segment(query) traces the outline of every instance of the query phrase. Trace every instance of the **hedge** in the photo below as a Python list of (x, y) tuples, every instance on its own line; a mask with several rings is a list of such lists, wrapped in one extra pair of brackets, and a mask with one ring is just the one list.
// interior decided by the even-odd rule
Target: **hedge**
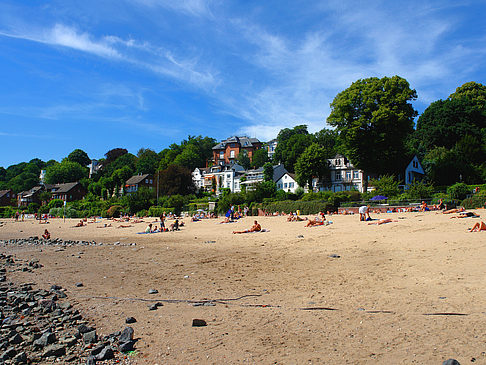
[(473, 197), (469, 198), (463, 200), (461, 204), (463, 206), (467, 209), (473, 209), (482, 207), (486, 207), (486, 196), (482, 195), (474, 195)]
[(17, 209), (13, 207), (9, 206), (2, 206), (4, 207), (0, 207), (0, 217), (3, 218), (11, 218), (14, 216)]
[(300, 214), (304, 215), (315, 214), (321, 211), (324, 212), (331, 211), (335, 212), (336, 208), (332, 203), (325, 201), (321, 201), (315, 200), (313, 201), (282, 201), (269, 203), (263, 206), (263, 209), (270, 213), (277, 212), (283, 212), (287, 213), (294, 212), (298, 210), (300, 211)]

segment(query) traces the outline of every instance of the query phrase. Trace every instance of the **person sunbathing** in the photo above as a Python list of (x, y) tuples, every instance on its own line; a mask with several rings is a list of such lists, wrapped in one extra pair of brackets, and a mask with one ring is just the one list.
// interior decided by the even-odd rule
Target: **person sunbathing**
[(75, 227), (80, 227), (84, 226), (84, 224), (83, 220), (79, 220), (81, 221), (74, 226)]
[(466, 209), (463, 207), (459, 208), (456, 208), (443, 211), (442, 214), (446, 214), (459, 213), (464, 211)]
[(320, 220), (317, 218), (313, 220), (309, 220), (305, 226), (306, 227), (310, 227), (324, 225), (324, 221)]
[(251, 228), (244, 231), (234, 231), (231, 233), (236, 234), (240, 234), (254, 232), (260, 232), (262, 229), (260, 224), (259, 224), (255, 219), (254, 224)]
[(375, 222), (371, 222), (367, 224), (369, 225), (379, 225), (392, 222), (397, 222), (397, 220), (393, 220), (389, 218), (385, 218), (387, 219), (381, 219)]
[(474, 226), (468, 231), (473, 232), (486, 231), (486, 225), (485, 223), (481, 221), (482, 222), (476, 222)]
[(42, 237), (47, 240), (47, 239), (51, 239), (49, 238), (51, 237), (49, 232), (46, 228)]
[(457, 214), (459, 214), (458, 216), (454, 216), (450, 217), (450, 219), (457, 218), (466, 218), (470, 217), (474, 218), (478, 218), (481, 217), (473, 212), (460, 212)]

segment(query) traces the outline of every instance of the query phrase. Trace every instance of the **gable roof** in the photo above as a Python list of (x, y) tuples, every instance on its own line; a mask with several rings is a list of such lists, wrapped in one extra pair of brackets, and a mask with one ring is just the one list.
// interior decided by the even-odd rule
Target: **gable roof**
[(283, 164), (281, 164), (273, 166), (273, 181), (276, 182), (281, 179), (282, 176), (288, 172), (284, 166)]
[(240, 144), (242, 148), (246, 148), (251, 147), (255, 144), (257, 144), (262, 143), (256, 138), (250, 138), (246, 136), (233, 136), (219, 143), (211, 149), (216, 150), (227, 148), (226, 147), (226, 145), (230, 143), (238, 143)]
[(78, 182), (70, 182), (72, 183), (56, 184), (54, 187), (54, 189), (53, 193), (57, 194), (62, 193), (67, 193), (70, 191), (80, 183)]
[(132, 185), (141, 183), (144, 180), (150, 176), (150, 174), (145, 174), (141, 175), (137, 175), (133, 176), (126, 181), (126, 185)]
[[(8, 194), (6, 193), (13, 192), (9, 189), (7, 190), (0, 190), (0, 198), (2, 198)], [(13, 193), (12, 194), (13, 196)]]

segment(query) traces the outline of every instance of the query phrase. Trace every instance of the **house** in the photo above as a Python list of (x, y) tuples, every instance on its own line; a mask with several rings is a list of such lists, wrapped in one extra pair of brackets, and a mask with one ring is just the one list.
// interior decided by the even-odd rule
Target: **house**
[(126, 181), (125, 186), (125, 192), (129, 194), (137, 191), (142, 187), (146, 187), (150, 189), (155, 189), (155, 181), (153, 175), (149, 174), (141, 174), (133, 176)]
[(219, 143), (212, 148), (213, 152), (213, 160), (216, 165), (231, 164), (229, 163), (235, 162), (239, 155), (242, 151), (246, 151), (251, 162), (253, 155), (254, 151), (261, 149), (263, 144), (259, 140), (255, 138), (251, 138), (244, 136), (239, 137), (237, 136), (233, 136)]
[(217, 165), (206, 168), (196, 168), (192, 173), (192, 178), (194, 183), (198, 189), (202, 189), (206, 191), (212, 191), (214, 186), (216, 189), (215, 193), (219, 193), (220, 189), (227, 188), (234, 192), (240, 191), (240, 185), (238, 177), (244, 172), (244, 168), (240, 164), (234, 163)]
[(39, 194), (46, 189), (45, 188), (44, 186), (36, 186), (26, 191), (20, 192), (17, 196), (17, 203), (18, 207), (24, 206), (25, 207), (29, 205), (31, 203), (35, 203), (39, 204), (41, 203)]
[(267, 142), (266, 145), (269, 159), (273, 159), (277, 145), (277, 140), (275, 139), (272, 140)]
[(103, 167), (99, 162), (98, 160), (94, 159), (92, 159), (90, 164), (88, 165), (89, 171), (89, 178), (93, 178), (91, 177), (98, 172)]
[(11, 203), (16, 197), (15, 193), (10, 189), (6, 190), (0, 190), (0, 206), (6, 206), (15, 205)]
[(56, 184), (50, 187), (49, 191), (51, 191), (51, 199), (60, 199), (64, 201), (69, 202), (83, 199), (86, 194), (86, 191), (80, 182), (73, 182), (72, 183)]
[(295, 174), (290, 173), (287, 171), (282, 172), (279, 177), (276, 177), (275, 172), (274, 170), (274, 182), (275, 182), (277, 186), (277, 190), (283, 190), (287, 192), (295, 193), (297, 189), (299, 186), (296, 180)]
[(320, 181), (317, 178), (313, 179), (313, 191), (318, 191), (329, 190), (334, 192), (350, 190), (357, 190), (362, 192), (363, 172), (360, 170), (355, 168), (347, 158), (339, 154), (337, 154), (334, 158), (328, 159), (330, 171), (330, 175), (328, 179)]
[[(425, 172), (417, 156), (414, 156), (410, 162), (405, 169), (404, 178), (405, 189), (414, 181), (420, 181), (424, 178), (425, 174)], [(401, 180), (400, 177), (399, 175), (399, 180)]]

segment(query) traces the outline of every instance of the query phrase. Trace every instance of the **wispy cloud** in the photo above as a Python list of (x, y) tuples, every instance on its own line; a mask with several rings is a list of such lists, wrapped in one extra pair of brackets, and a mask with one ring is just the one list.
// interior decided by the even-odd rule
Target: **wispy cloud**
[(126, 0), (132, 3), (136, 3), (152, 8), (157, 7), (161, 7), (189, 15), (203, 17), (212, 17), (212, 14), (210, 6), (213, 1), (207, 0), (143, 0)]

